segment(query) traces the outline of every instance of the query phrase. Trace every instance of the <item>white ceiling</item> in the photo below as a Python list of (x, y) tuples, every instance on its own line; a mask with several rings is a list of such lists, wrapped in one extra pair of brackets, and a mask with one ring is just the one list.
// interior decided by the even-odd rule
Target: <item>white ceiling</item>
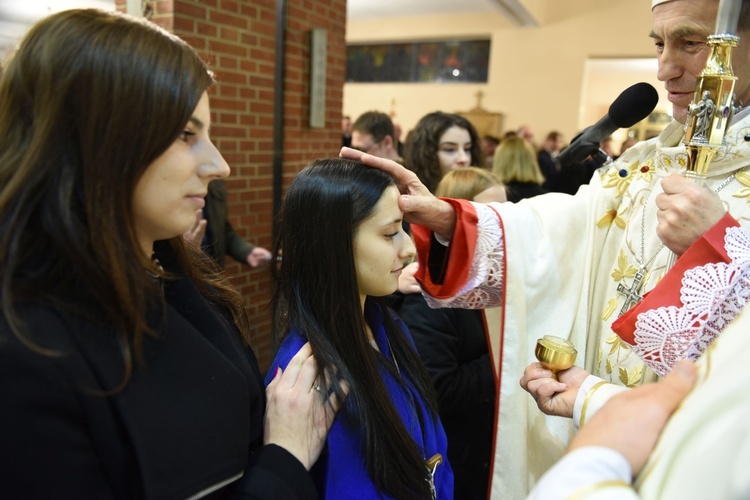
[(110, 10), (114, 10), (114, 0), (0, 0), (0, 55), (17, 43), (22, 37), (28, 28), (36, 21), (49, 14), (56, 12), (73, 8), (98, 8)]
[[(500, 12), (511, 16), (519, 5), (517, 0), (347, 0), (347, 15), (349, 19), (359, 20), (416, 16), (428, 14), (447, 14), (493, 12)], [(71, 8), (86, 7), (96, 7), (110, 10), (114, 8), (114, 0), (0, 0), (0, 54), (4, 53), (18, 41), (33, 22), (51, 13)]]
[(500, 12), (498, 0), (347, 0), (347, 19), (357, 20), (396, 17), (408, 17), (429, 14), (446, 14), (467, 13)]

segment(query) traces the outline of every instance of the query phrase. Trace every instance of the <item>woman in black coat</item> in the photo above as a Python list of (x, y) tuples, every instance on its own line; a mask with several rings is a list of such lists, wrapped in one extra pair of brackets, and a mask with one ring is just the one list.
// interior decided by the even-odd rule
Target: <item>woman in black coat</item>
[(283, 373), (279, 372), (265, 393), (256, 360), (247, 343), (248, 319), (239, 294), (229, 286), (217, 267), (181, 240), (203, 202), (209, 181), (226, 176), (230, 170), (208, 136), (211, 117), (206, 89), (212, 84), (212, 74), (188, 45), (150, 22), (96, 10), (72, 10), (50, 16), (33, 27), (0, 77), (0, 396), (0, 483), (5, 498), (183, 498), (192, 497), (315, 498), (315, 491), (307, 471), (317, 458), (338, 405), (335, 398), (324, 400), (326, 382), (319, 376), (308, 346)]

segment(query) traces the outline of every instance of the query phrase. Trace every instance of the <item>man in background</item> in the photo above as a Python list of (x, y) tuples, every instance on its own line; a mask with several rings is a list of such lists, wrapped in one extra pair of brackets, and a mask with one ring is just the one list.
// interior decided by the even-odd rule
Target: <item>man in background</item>
[(233, 228), (227, 217), (227, 191), (222, 179), (210, 182), (203, 210), (196, 213), (196, 224), (183, 236), (187, 241), (200, 247), (220, 265), (224, 268), (225, 256), (230, 256), (236, 261), (255, 269), (265, 267), (270, 262), (271, 252), (262, 247), (252, 245), (237, 234)]
[(400, 163), (402, 162), (398, 149), (394, 125), (391, 119), (387, 114), (377, 111), (368, 111), (358, 117), (352, 126), (352, 134), (351, 147), (372, 155), (396, 161)]

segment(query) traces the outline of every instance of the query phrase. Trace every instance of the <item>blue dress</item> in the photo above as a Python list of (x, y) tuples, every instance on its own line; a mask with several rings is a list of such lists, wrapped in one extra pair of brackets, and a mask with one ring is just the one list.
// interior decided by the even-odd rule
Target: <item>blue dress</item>
[[(364, 451), (364, 435), (360, 430), (349, 425), (340, 413), (335, 419), (328, 436), (326, 449), (310, 471), (321, 498), (334, 499), (376, 499), (391, 498), (377, 490), (366, 470)], [(425, 459), (439, 453), (443, 458), (443, 463), (437, 467), (434, 476), (437, 499), (453, 499), (453, 473), (447, 459), (447, 440), (442, 426), (438, 418), (432, 418), (426, 408), (424, 402), (408, 380), (409, 392), (405, 392), (385, 368), (381, 368), (380, 373), (402, 419), (418, 447), (422, 450)], [(271, 381), (278, 365), (283, 369), (307, 340), (298, 330), (292, 330), (282, 343), (266, 378), (266, 386)], [(391, 354), (382, 322), (380, 306), (370, 302), (365, 303), (365, 320), (372, 330), (377, 345), (383, 355), (390, 360)], [(395, 320), (413, 346), (413, 341), (405, 325), (394, 315)], [(424, 426), (420, 425), (416, 410), (421, 412)]]

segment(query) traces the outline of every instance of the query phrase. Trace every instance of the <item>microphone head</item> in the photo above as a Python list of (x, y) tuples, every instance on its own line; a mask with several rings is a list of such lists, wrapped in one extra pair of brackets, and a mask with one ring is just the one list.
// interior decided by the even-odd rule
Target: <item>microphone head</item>
[(623, 91), (611, 105), (608, 114), (610, 120), (620, 128), (629, 128), (648, 116), (654, 109), (658, 102), (658, 94), (655, 88), (651, 85), (644, 82), (635, 84)]

